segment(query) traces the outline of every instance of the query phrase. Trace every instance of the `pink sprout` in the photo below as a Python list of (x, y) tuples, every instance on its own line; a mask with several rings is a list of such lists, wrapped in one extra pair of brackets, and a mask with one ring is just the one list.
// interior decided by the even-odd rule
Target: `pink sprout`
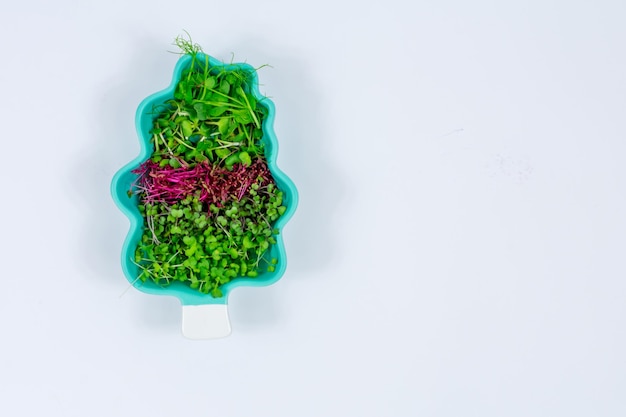
[(139, 175), (134, 187), (141, 196), (145, 203), (163, 202), (168, 203), (174, 203), (200, 192), (199, 201), (209, 204), (213, 203), (220, 206), (229, 199), (240, 201), (253, 183), (257, 182), (262, 187), (274, 182), (266, 163), (258, 157), (249, 167), (242, 164), (235, 164), (230, 172), (225, 168), (213, 166), (206, 161), (197, 164), (192, 168), (186, 167), (174, 168), (168, 165), (161, 167), (156, 163), (148, 160), (131, 172)]

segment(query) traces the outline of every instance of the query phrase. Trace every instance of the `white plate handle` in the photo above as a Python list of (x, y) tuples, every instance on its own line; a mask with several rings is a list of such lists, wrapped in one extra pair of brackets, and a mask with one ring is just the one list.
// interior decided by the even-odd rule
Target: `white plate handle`
[(183, 335), (190, 339), (199, 340), (220, 338), (230, 335), (231, 331), (227, 304), (209, 304), (205, 305), (183, 305), (182, 329)]

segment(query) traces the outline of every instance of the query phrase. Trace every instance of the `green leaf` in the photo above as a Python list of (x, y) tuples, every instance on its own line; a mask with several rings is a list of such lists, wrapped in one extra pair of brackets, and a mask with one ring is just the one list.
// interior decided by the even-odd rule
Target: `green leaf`
[(210, 148), (211, 144), (208, 140), (204, 139), (206, 140), (201, 140), (197, 143), (196, 148), (199, 152), (203, 152), (209, 148)]
[(224, 80), (220, 83), (219, 90), (219, 91), (225, 94), (227, 94), (230, 92), (230, 88), (231, 86), (229, 82), (225, 80)]
[(184, 80), (181, 80), (177, 86), (177, 90), (175, 94), (175, 98), (178, 99), (182, 99), (187, 101), (191, 101), (193, 97), (192, 96), (192, 90), (191, 86), (188, 81)]
[(223, 135), (227, 135), (228, 132), (230, 127), (230, 119), (228, 118), (223, 118), (217, 121), (217, 123), (219, 132)]
[(250, 155), (247, 152), (244, 151), (240, 152), (239, 155), (238, 155), (240, 162), (246, 166), (250, 166), (252, 162)]
[(214, 105), (216, 106), (211, 106), (208, 111), (208, 115), (211, 117), (218, 117), (223, 115), (229, 108), (228, 106), (222, 105)]
[(257, 102), (256, 98), (253, 95), (249, 94), (248, 93), (247, 97), (250, 107), (253, 111), (256, 110), (256, 106)]
[(242, 124), (247, 124), (252, 123), (253, 119), (251, 115), (247, 109), (241, 109), (243, 110), (234, 111), (232, 112), (235, 122)]
[(218, 148), (220, 149), (216, 149), (215, 152), (218, 157), (222, 159), (227, 157), (230, 155), (231, 151), (230, 151), (226, 148)]
[(225, 162), (224, 162), (227, 167), (231, 167), (236, 163), (240, 162), (239, 154), (235, 154), (226, 158)]
[(207, 89), (211, 89), (216, 85), (216, 81), (214, 77), (209, 77), (204, 80), (204, 87)]
[(193, 106), (197, 113), (197, 116), (199, 120), (205, 120), (210, 117), (209, 116), (210, 106), (207, 105), (203, 103), (197, 102)]
[(185, 255), (189, 257), (193, 255), (196, 251), (197, 246), (192, 246), (185, 250)]
[(191, 122), (188, 120), (183, 120), (180, 124), (184, 137), (187, 138), (193, 134), (193, 131)]

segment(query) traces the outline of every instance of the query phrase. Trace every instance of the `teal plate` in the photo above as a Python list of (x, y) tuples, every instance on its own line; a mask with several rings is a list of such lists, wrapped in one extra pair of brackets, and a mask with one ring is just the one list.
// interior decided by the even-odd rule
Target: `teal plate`
[[(145, 293), (178, 297), (183, 307), (183, 333), (189, 338), (198, 339), (221, 337), (230, 333), (226, 306), (229, 293), (233, 289), (240, 286), (264, 286), (274, 283), (284, 274), (286, 267), (286, 255), (281, 232), (276, 237), (277, 243), (269, 247), (269, 257), (279, 259), (274, 272), (264, 272), (253, 278), (237, 278), (221, 287), (223, 297), (215, 298), (208, 294), (203, 294), (180, 282), (174, 282), (164, 288), (150, 281), (142, 282), (138, 279), (141, 270), (132, 261), (135, 250), (143, 232), (143, 218), (138, 209), (138, 199), (136, 195), (129, 197), (128, 192), (138, 177), (132, 171), (148, 159), (154, 150), (150, 140), (150, 131), (157, 115), (152, 110), (157, 106), (174, 97), (174, 91), (183, 71), (190, 66), (192, 59), (189, 55), (183, 55), (176, 64), (172, 81), (169, 87), (148, 97), (141, 102), (136, 113), (135, 122), (140, 144), (140, 154), (116, 173), (113, 178), (111, 186), (112, 197), (118, 207), (130, 219), (130, 230), (124, 241), (121, 258), (122, 270), (132, 286)], [(245, 63), (225, 64), (203, 53), (199, 53), (195, 59), (205, 63), (208, 58), (210, 66), (221, 67), (227, 70), (242, 69), (252, 73), (251, 91), (258, 100), (258, 104), (267, 107), (268, 114), (262, 125), (263, 135), (262, 139), (269, 168), (279, 189), (283, 192), (283, 203), (287, 208), (285, 212), (276, 222), (274, 227), (281, 231), (296, 210), (298, 199), (298, 194), (295, 185), (276, 165), (278, 143), (273, 127), (275, 108), (273, 102), (259, 93), (257, 74), (253, 67)]]

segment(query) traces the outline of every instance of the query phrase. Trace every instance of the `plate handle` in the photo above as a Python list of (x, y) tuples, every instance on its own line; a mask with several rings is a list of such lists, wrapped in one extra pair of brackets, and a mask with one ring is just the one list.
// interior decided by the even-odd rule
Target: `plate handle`
[(221, 338), (230, 335), (231, 329), (227, 304), (206, 304), (204, 305), (183, 305), (182, 326), (182, 334), (189, 339), (200, 340)]

